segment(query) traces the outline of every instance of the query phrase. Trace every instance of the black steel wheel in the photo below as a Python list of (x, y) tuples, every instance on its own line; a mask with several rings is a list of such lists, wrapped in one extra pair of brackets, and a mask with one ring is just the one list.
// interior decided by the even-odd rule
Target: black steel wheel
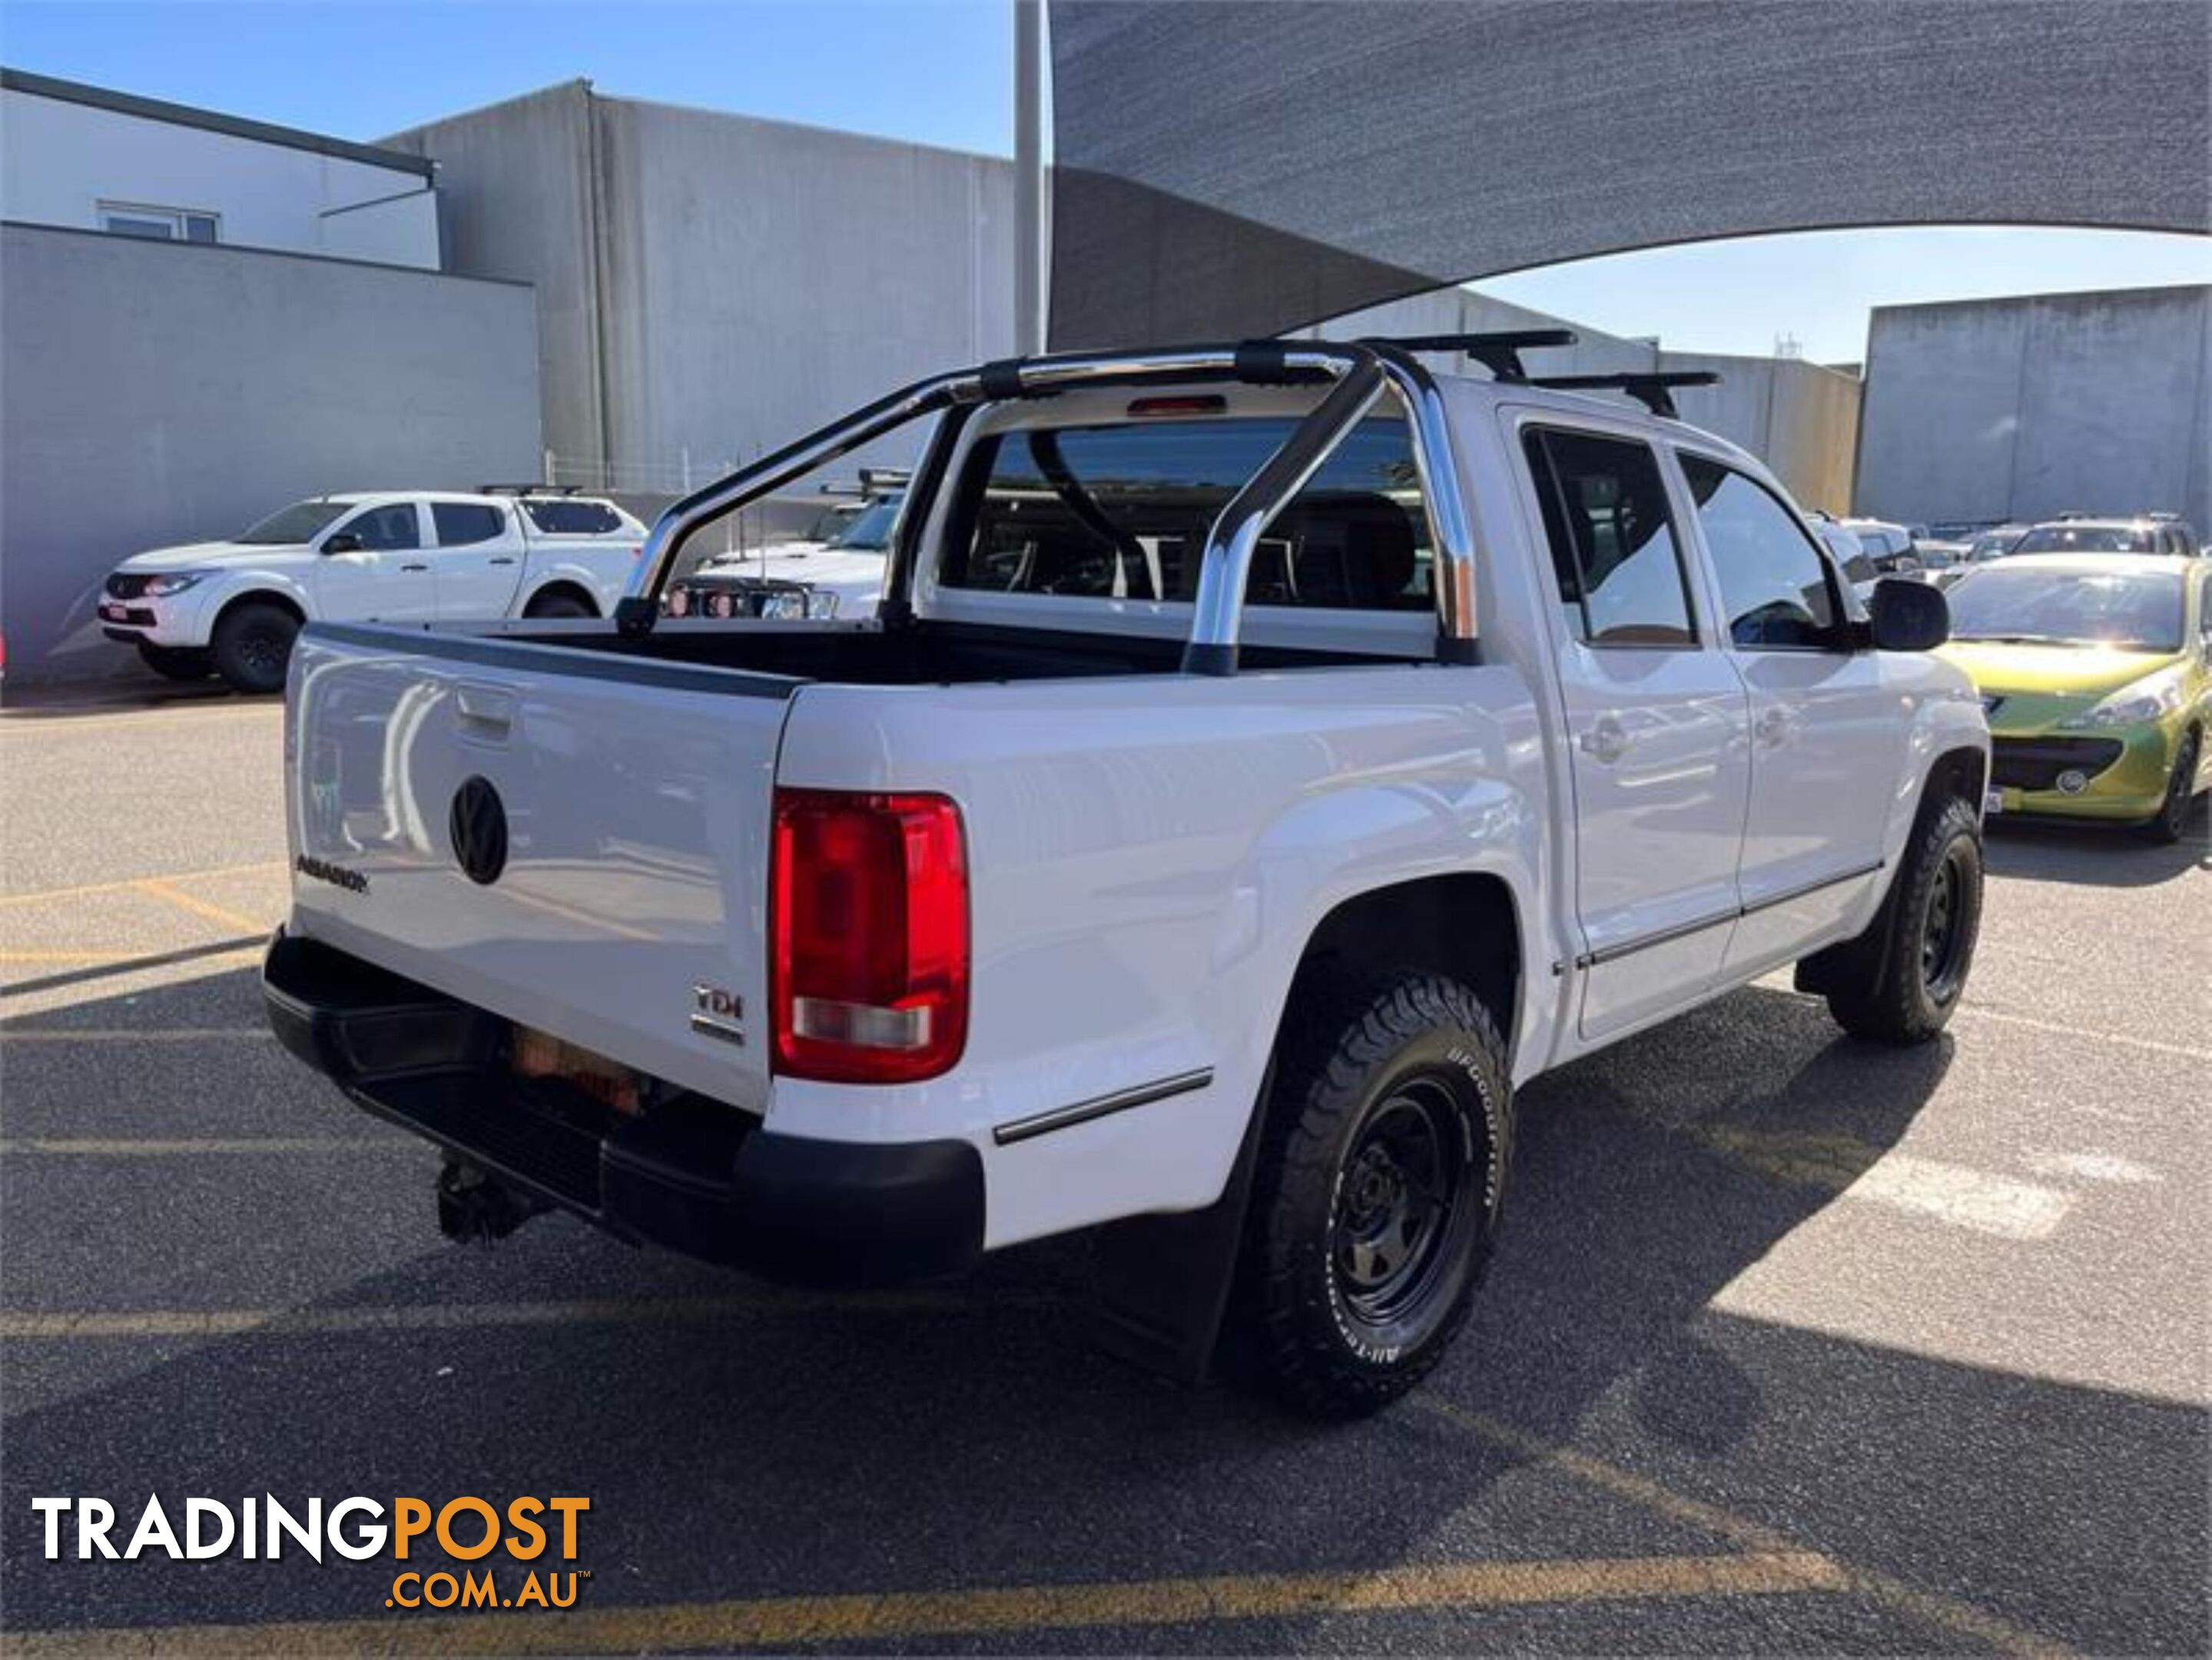
[(2177, 752), (2160, 812), (2143, 827), (2145, 833), (2154, 842), (2170, 844), (2182, 840), (2195, 800), (2194, 787), (2201, 751), (2201, 733), (2193, 728), (2185, 733)]
[(1832, 1015), (1855, 1036), (1899, 1044), (1921, 1043), (1935, 1037), (1947, 1024), (1965, 988), (1977, 942), (1983, 897), (1981, 823), (1972, 804), (1949, 796), (1924, 808), (1905, 848), (1881, 909), (1865, 934), (1838, 951), (1826, 964), (1821, 981)]
[(1511, 1093), (1503, 1043), (1490, 1013), (1465, 985), (1433, 975), (1402, 971), (1364, 981), (1328, 982), (1304, 989), (1288, 1017), (1269, 1097), (1231, 1312), (1229, 1356), (1252, 1380), (1299, 1408), (1334, 1419), (1370, 1413), (1405, 1393), (1437, 1364), (1465, 1320), (1497, 1231), (1510, 1143)]
[(239, 690), (252, 693), (280, 692), (284, 686), (290, 655), (301, 623), (295, 613), (273, 602), (250, 600), (233, 605), (216, 622), (211, 647), (215, 666), (223, 678)]

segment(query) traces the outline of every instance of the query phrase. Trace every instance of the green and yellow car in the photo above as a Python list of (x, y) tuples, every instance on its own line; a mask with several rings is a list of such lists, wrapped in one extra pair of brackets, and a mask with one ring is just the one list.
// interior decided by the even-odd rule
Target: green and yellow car
[(1990, 811), (2136, 823), (2158, 840), (2179, 841), (2195, 798), (2212, 780), (2212, 558), (2116, 554), (2014, 555), (1973, 570), (1948, 590), (1953, 631), (1942, 654), (1969, 673), (1982, 695), (1993, 739)]

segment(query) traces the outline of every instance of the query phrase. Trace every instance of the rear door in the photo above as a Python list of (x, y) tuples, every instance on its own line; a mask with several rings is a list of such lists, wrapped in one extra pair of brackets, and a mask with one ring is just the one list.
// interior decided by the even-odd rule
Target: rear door
[(444, 621), (493, 620), (507, 616), (522, 577), (525, 545), (517, 513), (506, 504), (486, 502), (434, 501), (428, 504), (437, 543), (434, 558), (438, 616)]
[(1852, 650), (1838, 576), (1797, 516), (1768, 485), (1726, 461), (1678, 449), (1729, 656), (1742, 678), (1750, 698), (1751, 777), (1739, 881), (1745, 914), (1727, 955), (1729, 972), (1747, 972), (1791, 957), (1844, 917), (1882, 867), (1882, 841), (1911, 727), (1876, 652)]
[(422, 516), (415, 501), (400, 501), (367, 505), (334, 525), (319, 544), (326, 550), (331, 540), (350, 536), (360, 544), (342, 551), (323, 551), (318, 559), (312, 576), (319, 616), (336, 620), (427, 622), (436, 617), (437, 599)]
[(1582, 1034), (1597, 1040), (1695, 1000), (1717, 979), (1738, 906), (1736, 869), (1748, 784), (1747, 701), (1741, 681), (1701, 617), (1681, 534), (1657, 454), (1640, 435), (1555, 423), (1529, 419), (1519, 429), (1535, 520), (1550, 550), (1559, 595), (1555, 632), (1561, 701), (1571, 750), (1576, 834), (1576, 909), (1582, 934)]
[(319, 624), (301, 636), (291, 683), (289, 824), (295, 861), (294, 925), (306, 933), (479, 1006), (720, 1099), (755, 1108), (766, 1102), (764, 915), (775, 751), (795, 681), (511, 642)]

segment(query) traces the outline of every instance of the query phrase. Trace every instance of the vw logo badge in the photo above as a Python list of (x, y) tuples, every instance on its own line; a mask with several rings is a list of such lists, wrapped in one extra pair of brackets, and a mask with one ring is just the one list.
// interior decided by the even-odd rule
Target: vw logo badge
[(501, 875), (507, 860), (508, 845), (507, 823), (501, 799), (488, 779), (472, 775), (456, 791), (449, 817), (449, 830), (456, 859), (465, 874), (477, 885), (490, 885)]

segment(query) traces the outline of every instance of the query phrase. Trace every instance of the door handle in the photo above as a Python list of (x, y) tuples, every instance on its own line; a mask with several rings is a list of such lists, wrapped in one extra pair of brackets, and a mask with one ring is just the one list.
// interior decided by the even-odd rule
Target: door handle
[(513, 566), (516, 562), (512, 556), (498, 556), (488, 559), (488, 564), (493, 566)]
[(1577, 739), (1578, 746), (1598, 763), (1608, 764), (1619, 760), (1626, 751), (1631, 743), (1630, 734), (1617, 717), (1608, 714), (1600, 718), (1592, 727), (1583, 731)]
[(422, 572), (426, 571), (429, 569), (426, 563), (417, 562), (402, 564), (399, 569), (403, 573), (409, 572)]

